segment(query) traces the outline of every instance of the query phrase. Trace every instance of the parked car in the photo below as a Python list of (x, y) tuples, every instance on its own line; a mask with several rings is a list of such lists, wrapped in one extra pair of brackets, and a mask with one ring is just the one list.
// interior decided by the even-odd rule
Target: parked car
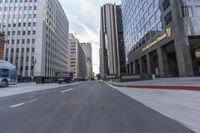
[(17, 73), (16, 66), (15, 66), (8, 62), (1, 60), (0, 61), (0, 86), (3, 87), (8, 87), (6, 86), (17, 84), (17, 80), (18, 78)]

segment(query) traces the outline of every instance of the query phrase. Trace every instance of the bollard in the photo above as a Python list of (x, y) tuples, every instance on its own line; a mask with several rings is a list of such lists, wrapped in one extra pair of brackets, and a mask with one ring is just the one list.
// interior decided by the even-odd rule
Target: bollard
[(152, 74), (152, 80), (155, 80), (156, 78), (155, 74)]

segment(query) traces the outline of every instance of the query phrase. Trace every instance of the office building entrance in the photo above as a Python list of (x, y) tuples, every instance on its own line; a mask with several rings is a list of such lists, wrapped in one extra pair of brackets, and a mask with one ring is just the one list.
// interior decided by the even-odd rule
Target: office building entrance
[(191, 50), (191, 55), (193, 64), (193, 68), (195, 76), (200, 76), (200, 37), (189, 37), (189, 41)]
[(170, 44), (168, 44), (163, 47), (163, 52), (162, 57), (163, 55), (163, 60), (166, 61), (166, 65), (164, 66), (165, 68), (165, 75), (168, 77), (178, 77), (179, 75), (177, 61), (176, 53), (174, 44), (172, 43)]

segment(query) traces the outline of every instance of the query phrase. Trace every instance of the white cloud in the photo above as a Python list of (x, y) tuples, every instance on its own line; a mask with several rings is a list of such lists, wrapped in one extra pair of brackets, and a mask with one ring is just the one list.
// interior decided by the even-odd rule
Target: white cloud
[(79, 42), (90, 42), (92, 43), (93, 53), (93, 64), (94, 72), (97, 73), (99, 72), (99, 43), (100, 37), (99, 39), (100, 20), (100, 6), (101, 6), (106, 3), (115, 3), (119, 4), (121, 0), (59, 0), (61, 3), (65, 11), (70, 23), (70, 32), (75, 33), (76, 33), (76, 37), (81, 41)]

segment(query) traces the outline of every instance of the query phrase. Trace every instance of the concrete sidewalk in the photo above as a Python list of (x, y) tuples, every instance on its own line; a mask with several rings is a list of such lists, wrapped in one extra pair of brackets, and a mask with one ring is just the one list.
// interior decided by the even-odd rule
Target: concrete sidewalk
[(108, 82), (111, 84), (118, 87), (138, 88), (142, 88), (157, 89), (161, 89), (178, 90), (185, 90), (200, 91), (200, 77), (193, 77), (189, 78), (161, 78), (154, 80), (141, 81), (127, 82)]
[[(126, 87), (122, 87), (112, 86), (112, 85), (105, 82), (107, 84), (124, 94), (138, 101), (164, 115), (181, 123), (187, 127), (191, 129), (197, 133), (200, 133), (200, 92), (181, 90), (183, 91), (157, 89), (156, 90), (152, 89), (145, 88), (141, 89), (135, 88), (134, 89)], [(141, 85), (138, 83), (145, 83), (145, 81), (141, 81), (143, 82), (137, 82), (134, 84)], [(146, 84), (152, 82), (148, 81), (147, 80)], [(163, 83), (166, 83), (162, 80), (159, 80)], [(184, 85), (188, 85), (186, 83), (186, 81)], [(179, 85), (178, 83), (174, 85)], [(161, 83), (157, 83), (157, 85), (159, 84)], [(191, 83), (194, 81), (192, 80), (193, 81), (189, 83)], [(183, 80), (182, 83), (184, 83)], [(167, 84), (168, 83), (164, 84), (167, 85)], [(129, 85), (131, 84), (130, 82)], [(197, 82), (196, 85), (198, 84)], [(192, 85), (194, 84), (189, 84)]]

